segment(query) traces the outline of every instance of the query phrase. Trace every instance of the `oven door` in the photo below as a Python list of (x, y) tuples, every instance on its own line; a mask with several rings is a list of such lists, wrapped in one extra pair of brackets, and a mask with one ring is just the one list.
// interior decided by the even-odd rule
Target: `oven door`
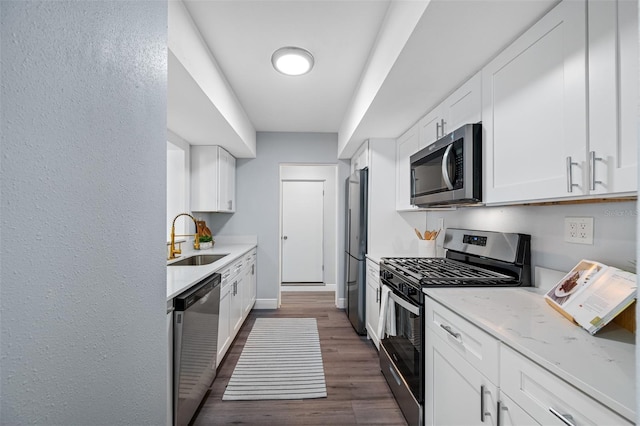
[(409, 424), (421, 424), (422, 418), (422, 406), (424, 401), (423, 386), (423, 370), (424, 366), (423, 341), (424, 328), (423, 321), (423, 306), (395, 292), (389, 286), (383, 286), (383, 311), (381, 311), (382, 333), (380, 356), (381, 369), (406, 419)]

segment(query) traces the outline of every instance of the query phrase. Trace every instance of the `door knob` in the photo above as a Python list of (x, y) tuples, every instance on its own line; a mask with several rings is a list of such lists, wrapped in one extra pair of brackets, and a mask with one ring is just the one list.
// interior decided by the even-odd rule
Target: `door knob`
[(283, 239), (286, 240), (287, 240), (288, 237), (287, 236), (283, 236)]

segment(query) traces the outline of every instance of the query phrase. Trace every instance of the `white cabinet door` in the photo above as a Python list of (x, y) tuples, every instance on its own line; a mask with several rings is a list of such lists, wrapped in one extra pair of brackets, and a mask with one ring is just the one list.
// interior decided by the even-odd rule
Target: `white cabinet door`
[(637, 155), (638, 133), (637, 119), (638, 77), (638, 4), (636, 0), (593, 0), (588, 2), (589, 44), (589, 132), (588, 185), (591, 194), (623, 193), (637, 191)]
[(230, 321), (232, 339), (235, 337), (243, 322), (243, 309), (242, 302), (243, 284), (244, 278), (242, 273), (240, 273), (232, 280), (231, 284)]
[(190, 146), (190, 159), (191, 193), (190, 202), (192, 211), (201, 212), (218, 210), (219, 166), (218, 159), (218, 146)]
[(498, 415), (500, 418), (499, 424), (505, 426), (539, 426), (540, 424), (520, 407), (509, 397), (501, 391), (499, 392), (500, 397), (498, 409)]
[(379, 277), (380, 270), (378, 264), (370, 259), (367, 259), (366, 263), (367, 271), (366, 282), (367, 286), (366, 293), (366, 325), (367, 333), (377, 348), (379, 349), (379, 343), (378, 328), (380, 309), (380, 298), (381, 294), (380, 290)]
[(218, 335), (218, 344), (217, 351), (216, 368), (220, 364), (231, 342), (230, 325), (230, 316), (231, 284), (221, 287), (219, 320)]
[(564, 425), (568, 424), (581, 425), (627, 425), (631, 423), (590, 397), (581, 392), (569, 384), (532, 361), (504, 345), (502, 345), (500, 355), (500, 389), (542, 425)]
[(482, 426), (497, 425), (497, 416), (498, 388), (456, 352), (430, 328), (426, 327), (426, 352), (425, 375), (425, 424), (437, 426), (448, 425)]
[(194, 146), (190, 147), (191, 169), (190, 173), (191, 179), (191, 210), (197, 212), (235, 212), (235, 158), (222, 148), (218, 146)]
[(445, 122), (442, 105), (439, 105), (427, 114), (418, 122), (419, 132), (419, 141), (418, 148), (416, 151), (424, 148), (442, 137), (446, 134), (444, 131)]
[(369, 142), (365, 141), (358, 149), (354, 154), (351, 159), (351, 173), (357, 170), (360, 170), (369, 167)]
[(477, 72), (473, 77), (463, 84), (443, 102), (442, 110), (445, 118), (444, 127), (444, 135), (454, 131), (465, 124), (473, 124), (481, 121), (481, 108), (482, 110), (481, 95), (482, 87), (481, 72)]
[(563, 1), (501, 53), (482, 70), (482, 115), (485, 132), (485, 201), (491, 203), (560, 198), (587, 194), (585, 169), (586, 151), (586, 2), (582, 0)]
[(418, 208), (410, 204), (410, 187), (411, 183), (410, 174), (410, 156), (419, 150), (419, 127), (417, 123), (405, 133), (397, 139), (396, 146), (396, 210), (412, 210)]
[(225, 212), (235, 212), (235, 158), (222, 148), (219, 148), (219, 179), (218, 202), (218, 211)]
[(255, 254), (252, 252), (245, 256), (242, 285), (242, 294), (243, 318), (246, 318), (253, 307), (256, 299), (256, 292), (255, 259)]

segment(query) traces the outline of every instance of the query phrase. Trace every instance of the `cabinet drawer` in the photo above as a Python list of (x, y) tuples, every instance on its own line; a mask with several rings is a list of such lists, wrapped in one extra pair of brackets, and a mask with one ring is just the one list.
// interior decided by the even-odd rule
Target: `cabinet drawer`
[(490, 335), (441, 305), (427, 298), (425, 305), (425, 315), (426, 327), (430, 328), (458, 353), (490, 380), (494, 383), (498, 384), (499, 362), (499, 341)]
[[(532, 361), (503, 345), (500, 352), (501, 360), (500, 366), (501, 390), (541, 424), (550, 425), (627, 425), (633, 424), (612, 411), (592, 398), (583, 393)], [(565, 421), (561, 420), (558, 416), (565, 416)]]
[(379, 283), (379, 279), (380, 269), (378, 264), (368, 259), (366, 263), (367, 269), (367, 282), (372, 282)]

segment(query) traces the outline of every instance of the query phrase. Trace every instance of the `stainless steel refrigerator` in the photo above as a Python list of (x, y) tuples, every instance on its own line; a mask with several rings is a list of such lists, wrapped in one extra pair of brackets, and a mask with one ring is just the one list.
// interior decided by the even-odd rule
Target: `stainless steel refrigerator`
[(345, 262), (345, 279), (346, 313), (356, 332), (362, 335), (366, 334), (365, 310), (366, 302), (365, 296), (366, 286), (365, 278), (366, 274), (367, 230), (368, 169), (362, 169), (354, 172), (346, 181)]

